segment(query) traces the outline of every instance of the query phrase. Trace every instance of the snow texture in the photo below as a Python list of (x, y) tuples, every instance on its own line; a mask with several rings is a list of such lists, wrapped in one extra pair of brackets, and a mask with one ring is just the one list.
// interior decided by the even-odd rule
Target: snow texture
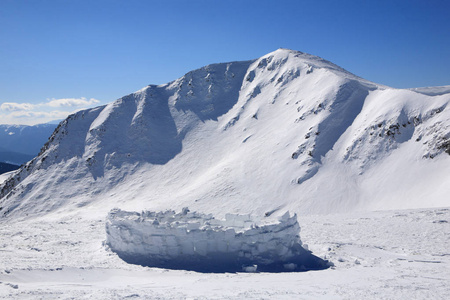
[[(79, 112), (70, 116), (59, 125), (39, 155), (16, 171), (0, 177), (0, 224), (0, 299), (78, 299), (83, 298), (108, 299), (349, 299), (447, 299), (450, 292), (449, 211), (450, 177), (450, 95), (448, 87), (410, 89), (394, 89), (364, 80), (321, 58), (296, 51), (280, 49), (255, 60), (206, 66), (165, 85), (149, 86), (105, 106)], [(330, 260), (335, 266), (318, 272), (282, 273), (209, 273), (151, 268), (127, 263), (105, 245), (105, 217), (112, 208), (119, 207), (124, 210), (179, 211), (185, 206), (202, 213), (208, 212), (221, 221), (228, 214), (266, 215), (274, 221), (286, 210), (300, 215), (303, 245), (322, 259)], [(134, 230), (141, 228), (133, 221), (123, 219)], [(245, 272), (255, 271), (255, 266), (245, 264)], [(294, 267), (295, 262), (284, 264), (282, 269)], [(136, 243), (146, 248), (149, 243)]]
[(275, 222), (264, 221), (263, 225), (249, 215), (241, 215), (227, 214), (224, 220), (215, 219), (212, 215), (199, 214), (184, 208), (180, 214), (173, 211), (159, 212), (128, 212), (117, 209), (110, 211), (106, 225), (107, 243), (111, 249), (127, 262), (146, 266), (192, 270), (204, 272), (230, 272), (243, 271), (247, 272), (264, 271), (268, 272), (317, 270), (328, 268), (327, 262), (313, 255), (303, 248), (299, 235), (300, 228), (296, 216), (290, 217), (288, 211)]
[(296, 51), (280, 49), (253, 61), (216, 64), (192, 71), (179, 79), (164, 85), (147, 87), (105, 106), (76, 113), (61, 123), (37, 157), (25, 165), (0, 187), (0, 205), (2, 216), (38, 214), (93, 205), (105, 215), (112, 207), (127, 205), (131, 208), (161, 210), (188, 206), (198, 211), (209, 211), (216, 215), (225, 212), (262, 214), (280, 207), (302, 214), (361, 210), (448, 206), (448, 186), (441, 183), (450, 180), (447, 170), (450, 166), (450, 116), (447, 106), (450, 101), (450, 94), (433, 92), (437, 96), (429, 96), (415, 91), (393, 89), (366, 81), (321, 58)]
[(207, 65), (165, 85), (151, 85), (105, 106), (78, 112), (61, 123), (37, 157), (23, 166), (0, 186), (0, 217), (25, 217), (69, 210), (105, 215), (112, 209), (163, 211), (170, 208), (178, 211), (187, 206), (196, 211), (212, 213), (219, 218), (228, 213), (246, 213), (261, 215), (271, 210), (280, 215), (279, 207), (301, 215), (370, 210), (449, 206), (450, 156), (450, 95), (445, 87), (413, 90), (394, 89), (364, 80), (319, 57), (296, 51), (280, 49), (255, 60)]
[(178, 211), (187, 206), (196, 211), (212, 213), (219, 218), (226, 213), (246, 213), (261, 215), (279, 208), (303, 215), (353, 211), (448, 206), (450, 173), (450, 96), (446, 87), (411, 90), (394, 89), (364, 80), (319, 57), (292, 50), (280, 49), (252, 61), (214, 64), (195, 70), (172, 82), (162, 85), (151, 85), (102, 107), (82, 111), (70, 116), (60, 124), (40, 153), (0, 186), (0, 217), (35, 215), (68, 210), (87, 209), (105, 215), (114, 207), (129, 210), (145, 210), (162, 211), (170, 208)]
[(333, 262), (335, 266), (322, 271), (269, 273), (262, 272), (208, 273), (145, 267), (127, 263), (102, 244), (105, 239), (105, 215), (82, 216), (79, 212), (58, 214), (23, 220), (0, 220), (0, 299), (175, 299), (390, 299), (447, 299), (450, 292), (450, 252), (448, 246), (450, 242), (450, 209), (437, 208), (303, 216), (298, 220), (302, 228), (301, 238), (317, 256)]

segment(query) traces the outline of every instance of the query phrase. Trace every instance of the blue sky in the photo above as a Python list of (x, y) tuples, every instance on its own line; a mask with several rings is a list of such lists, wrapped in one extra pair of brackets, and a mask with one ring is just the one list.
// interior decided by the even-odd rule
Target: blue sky
[(320, 56), (368, 80), (399, 88), (440, 85), (450, 85), (450, 1), (442, 0), (338, 1), (236, 0), (222, 1), (210, 0), (206, 1), (68, 0), (0, 0), (0, 123), (33, 124), (64, 117), (68, 113), (79, 109), (107, 103), (150, 84), (161, 84), (176, 79), (189, 71), (211, 63), (253, 59), (282, 47), (294, 49)]

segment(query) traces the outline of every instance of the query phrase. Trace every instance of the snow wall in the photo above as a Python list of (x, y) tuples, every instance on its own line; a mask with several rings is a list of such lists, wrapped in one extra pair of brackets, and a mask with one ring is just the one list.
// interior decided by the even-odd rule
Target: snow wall
[(123, 211), (119, 209), (114, 209), (110, 212), (106, 223), (107, 245), (126, 262), (146, 266), (173, 269), (180, 269), (204, 272), (234, 272), (247, 271), (284, 272), (315, 270), (325, 269), (329, 266), (328, 262), (317, 257), (303, 247), (299, 235), (300, 227), (297, 221), (297, 216), (290, 217), (289, 211), (277, 220), (257, 220), (248, 215), (239, 215), (227, 214), (224, 220), (215, 219), (212, 215), (201, 214), (196, 212), (190, 212), (186, 207), (180, 214), (173, 211), (157, 212), (145, 211), (141, 213)]

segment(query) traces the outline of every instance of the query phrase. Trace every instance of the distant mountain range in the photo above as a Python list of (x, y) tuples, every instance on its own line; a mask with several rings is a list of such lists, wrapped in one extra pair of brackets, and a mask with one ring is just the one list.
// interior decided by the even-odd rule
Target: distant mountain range
[(17, 169), (20, 167), (17, 165), (16, 165), (0, 162), (0, 174), (6, 173)]
[(0, 125), (0, 162), (4, 162), (13, 164), (20, 165), (30, 160), (37, 155), (42, 147), (51, 135), (58, 124), (40, 124), (32, 126), (22, 125)]
[[(370, 210), (450, 206), (450, 97), (449, 88), (394, 89), (365, 80), (319, 57), (292, 50), (280, 49), (252, 61), (213, 64), (191, 72), (172, 82), (160, 86), (151, 85), (105, 106), (78, 112), (61, 123), (36, 158), (24, 165), (15, 176), (0, 186), (0, 204), (3, 217), (46, 213), (65, 210), (104, 216), (113, 207), (129, 210), (180, 210), (184, 207), (221, 216), (229, 212), (262, 215), (275, 215), (287, 210), (301, 214), (315, 214)], [(27, 130), (12, 127), (1, 130), (11, 138), (19, 132), (24, 135)], [(48, 126), (46, 134), (31, 134), (23, 143), (36, 136), (43, 137), (54, 130)], [(21, 153), (29, 146), (14, 147)]]

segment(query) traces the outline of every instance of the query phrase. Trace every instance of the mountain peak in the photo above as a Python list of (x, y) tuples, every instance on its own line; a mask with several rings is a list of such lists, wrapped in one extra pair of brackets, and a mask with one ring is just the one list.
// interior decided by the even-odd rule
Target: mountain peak
[(303, 54), (303, 52), (297, 50), (293, 50), (293, 49), (281, 47), (271, 53), (286, 53), (299, 54)]
[(290, 62), (288, 63), (292, 66), (298, 65), (296, 66), (302, 65), (307, 68), (311, 71), (313, 68), (318, 69), (320, 68), (329, 70), (341, 77), (347, 78), (352, 80), (356, 80), (372, 88), (377, 87), (385, 87), (359, 77), (355, 75), (341, 67), (333, 63), (318, 56), (299, 51), (286, 48), (280, 48), (263, 56), (256, 61), (272, 60), (274, 57), (276, 61)]
[(83, 210), (88, 207), (106, 214), (111, 208), (163, 210), (187, 207), (220, 215), (226, 213), (276, 214), (281, 208), (299, 213), (324, 213), (363, 209), (405, 208), (446, 205), (449, 190), (440, 183), (450, 180), (447, 170), (450, 166), (450, 116), (447, 107), (450, 102), (450, 94), (429, 96), (407, 90), (390, 89), (368, 82), (317, 56), (287, 49), (279, 49), (256, 60), (214, 64), (195, 70), (168, 84), (146, 87), (105, 106), (76, 113), (61, 123), (36, 158), (22, 167), (13, 177), (0, 186), (0, 205), (2, 216), (41, 214), (56, 211)]

